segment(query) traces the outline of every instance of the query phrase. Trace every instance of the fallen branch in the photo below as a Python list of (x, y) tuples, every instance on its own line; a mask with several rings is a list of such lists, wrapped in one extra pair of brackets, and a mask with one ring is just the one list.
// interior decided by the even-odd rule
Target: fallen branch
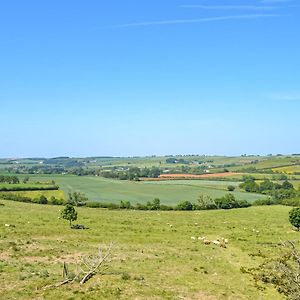
[(72, 281), (72, 279), (67, 279), (63, 281), (62, 282), (50, 285), (43, 287), (43, 290), (55, 287), (59, 287), (68, 283)]
[[(81, 261), (77, 266), (77, 273), (71, 277), (68, 266), (66, 262), (64, 262), (63, 267), (63, 277), (66, 278), (64, 281), (54, 284), (46, 286), (42, 289), (55, 288), (75, 281), (79, 281), (81, 285), (85, 283), (96, 274), (108, 259), (111, 253), (113, 247), (113, 243), (111, 242), (108, 247), (106, 251), (102, 251), (106, 246), (99, 247), (97, 255), (87, 257), (83, 257)], [(84, 265), (88, 269), (87, 271), (83, 270)]]
[(98, 262), (94, 268), (88, 272), (87, 273), (82, 279), (80, 282), (80, 284), (83, 284), (92, 277), (101, 266), (107, 259), (110, 255), (111, 250), (113, 246), (113, 243), (110, 243), (110, 245), (104, 256), (103, 257), (101, 249), (99, 249), (99, 253), (98, 257), (99, 261)]

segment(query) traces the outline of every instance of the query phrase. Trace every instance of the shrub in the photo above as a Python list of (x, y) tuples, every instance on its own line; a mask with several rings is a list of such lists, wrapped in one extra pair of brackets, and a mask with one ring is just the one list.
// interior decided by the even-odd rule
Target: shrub
[(235, 190), (235, 186), (231, 185), (230, 184), (227, 188), (227, 190), (232, 192), (233, 191)]
[(61, 199), (58, 199), (53, 196), (51, 196), (50, 200), (48, 202), (49, 204), (56, 205), (63, 205), (65, 204), (65, 200)]
[(175, 209), (171, 206), (165, 205), (160, 205), (160, 210), (163, 211), (170, 211)]
[(48, 204), (48, 199), (43, 195), (41, 195), (40, 198), (39, 198), (37, 203), (42, 204)]
[(184, 202), (180, 202), (176, 207), (176, 210), (189, 211), (193, 210), (194, 208), (193, 204), (191, 202), (187, 201), (182, 201)]
[(246, 208), (251, 206), (251, 203), (247, 202), (249, 201), (243, 200), (238, 200), (238, 204), (239, 208)]
[[(102, 203), (94, 201), (89, 201), (86, 203), (86, 207), (93, 208), (104, 208)], [(104, 207), (107, 208), (107, 206)]]
[(151, 202), (149, 202), (151, 201), (147, 202), (147, 208), (150, 210), (159, 210), (160, 208), (160, 199), (156, 198)]
[(275, 200), (272, 198), (268, 198), (264, 199), (259, 199), (253, 202), (253, 205), (256, 206), (270, 205), (274, 205), (277, 204)]
[(212, 210), (217, 209), (217, 207), (214, 200), (209, 196), (207, 195), (200, 195), (197, 200), (197, 204), (194, 204), (194, 209), (197, 210)]
[(293, 208), (289, 213), (289, 220), (292, 225), (297, 228), (298, 232), (299, 231), (300, 225), (300, 208)]
[(238, 202), (235, 198), (233, 194), (226, 194), (226, 195), (220, 198), (215, 199), (215, 202), (218, 208), (224, 209), (228, 209), (237, 208), (239, 207), (239, 203)]
[(111, 210), (115, 210), (120, 208), (121, 207), (117, 204), (113, 203), (109, 203), (107, 208)]
[(138, 210), (148, 210), (148, 207), (147, 206), (140, 203), (137, 203), (135, 207), (134, 208)]
[(292, 199), (284, 199), (281, 203), (282, 205), (291, 206), (300, 207), (300, 198), (294, 198)]
[(120, 204), (120, 209), (130, 209), (131, 207), (131, 205), (130, 201), (121, 201)]

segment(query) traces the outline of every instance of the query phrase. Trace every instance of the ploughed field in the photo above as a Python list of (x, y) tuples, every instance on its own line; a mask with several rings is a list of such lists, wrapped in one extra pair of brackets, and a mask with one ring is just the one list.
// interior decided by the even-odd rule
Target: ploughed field
[[(288, 221), (288, 212), (290, 208), (282, 206), (256, 207), (223, 211), (162, 212), (148, 211), (112, 211), (101, 209), (77, 208), (78, 214), (77, 223), (86, 225), (89, 230), (71, 230), (67, 221), (58, 218), (61, 207), (22, 203), (0, 200), (5, 205), (0, 207), (0, 299), (168, 299), (284, 299), (273, 288), (266, 286), (265, 290), (258, 290), (251, 275), (241, 272), (241, 267), (249, 268), (258, 265), (262, 260), (260, 253), (269, 257), (277, 254), (279, 242), (290, 240), (299, 241), (299, 232), (294, 231)], [(69, 285), (43, 290), (43, 287), (62, 281), (62, 268), (63, 262), (69, 263), (69, 270), (76, 270), (76, 264), (82, 256), (95, 254), (100, 244), (114, 242), (111, 260), (106, 270), (90, 279), (86, 284), (73, 283)], [(223, 238), (228, 239), (227, 249), (214, 245), (206, 245), (197, 237), (205, 237), (210, 240)]]
[[(35, 181), (49, 181), (54, 180), (65, 193), (77, 191), (85, 193), (90, 201), (94, 201), (118, 203), (121, 201), (129, 201), (133, 203), (145, 203), (151, 201), (155, 198), (159, 198), (163, 204), (175, 205), (182, 201), (189, 200), (187, 201), (196, 202), (199, 195), (203, 194), (211, 196), (213, 198), (221, 197), (228, 193), (227, 188), (228, 185), (233, 185), (237, 187), (233, 193), (238, 200), (246, 200), (251, 202), (266, 197), (260, 194), (249, 193), (239, 190), (238, 186), (239, 182), (231, 181), (182, 180), (154, 181), (143, 181), (139, 182), (129, 181), (124, 181), (112, 179), (106, 179), (101, 177), (89, 176), (57, 175), (52, 174), (50, 175), (30, 175), (30, 180)], [(25, 175), (17, 175), (21, 178)]]

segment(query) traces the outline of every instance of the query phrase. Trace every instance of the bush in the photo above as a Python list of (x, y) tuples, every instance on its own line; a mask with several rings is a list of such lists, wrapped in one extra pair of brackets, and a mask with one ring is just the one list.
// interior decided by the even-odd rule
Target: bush
[(141, 210), (148, 210), (148, 207), (147, 206), (140, 203), (137, 203), (135, 207), (134, 208), (134, 209)]
[(294, 198), (292, 199), (284, 199), (281, 203), (282, 205), (291, 206), (300, 207), (300, 198)]
[(238, 202), (235, 198), (233, 194), (228, 194), (220, 198), (215, 199), (215, 202), (218, 208), (223, 209), (228, 209), (237, 208), (239, 207), (239, 203)]
[(50, 200), (48, 202), (49, 204), (56, 205), (63, 205), (65, 204), (65, 200), (61, 199), (58, 199), (53, 196), (51, 196)]
[(130, 201), (121, 201), (120, 204), (120, 209), (130, 209), (131, 208), (131, 204)]
[(230, 184), (227, 188), (227, 190), (232, 192), (233, 191), (235, 190), (235, 186), (231, 185)]
[(119, 208), (121, 207), (117, 204), (113, 203), (109, 203), (107, 208), (111, 210), (121, 209)]
[(274, 205), (277, 204), (275, 200), (272, 198), (269, 198), (265, 199), (259, 199), (253, 202), (253, 205), (256, 206), (270, 205)]
[(163, 211), (170, 211), (175, 209), (171, 206), (165, 205), (160, 205), (160, 210)]
[(239, 208), (246, 208), (251, 206), (251, 203), (247, 202), (249, 201), (243, 200), (239, 200), (238, 202)]
[(176, 206), (176, 210), (189, 211), (193, 210), (194, 208), (194, 207), (192, 203), (188, 201), (184, 201), (180, 203)]
[(22, 202), (28, 203), (33, 202), (33, 199), (29, 198), (29, 197), (22, 196), (18, 194), (14, 194), (8, 193), (10, 194), (2, 193), (1, 196), (2, 199), (7, 200)]
[(150, 210), (159, 210), (160, 208), (160, 199), (156, 198), (151, 202), (149, 202), (151, 201), (147, 202), (147, 208)]
[(293, 208), (289, 213), (289, 220), (292, 225), (297, 228), (298, 232), (299, 231), (300, 225), (300, 208)]
[(43, 195), (41, 195), (40, 198), (39, 198), (37, 203), (42, 204), (48, 204), (48, 199)]
[(217, 205), (216, 205), (214, 200), (209, 196), (207, 195), (200, 195), (197, 200), (197, 204), (194, 204), (194, 209), (197, 210), (212, 210), (217, 209)]

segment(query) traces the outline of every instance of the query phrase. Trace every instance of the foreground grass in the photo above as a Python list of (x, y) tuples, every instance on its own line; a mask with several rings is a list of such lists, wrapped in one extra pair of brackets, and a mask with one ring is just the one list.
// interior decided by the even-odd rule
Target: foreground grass
[[(284, 299), (273, 289), (268, 287), (262, 291), (257, 289), (251, 276), (244, 274), (240, 271), (241, 266), (249, 267), (258, 265), (262, 258), (254, 255), (260, 252), (268, 256), (276, 254), (278, 243), (287, 239), (299, 241), (299, 233), (292, 230), (287, 217), (289, 208), (281, 206), (263, 207), (254, 207), (229, 211), (179, 212), (123, 211), (111, 211), (99, 209), (78, 208), (78, 223), (84, 224), (91, 229), (83, 231), (70, 230), (66, 221), (59, 219), (59, 207), (1, 201), (5, 206), (0, 206), (0, 299), (7, 299), (107, 299)], [(84, 285), (74, 284), (53, 289), (42, 290), (42, 286), (61, 281), (62, 262), (76, 263), (82, 255), (94, 254), (100, 243), (114, 241), (113, 259), (108, 268), (103, 274), (97, 275)], [(209, 239), (229, 238), (228, 249), (203, 244), (197, 240), (191, 240), (192, 236), (205, 236)], [(12, 224), (16, 227), (7, 227), (3, 224)]]

